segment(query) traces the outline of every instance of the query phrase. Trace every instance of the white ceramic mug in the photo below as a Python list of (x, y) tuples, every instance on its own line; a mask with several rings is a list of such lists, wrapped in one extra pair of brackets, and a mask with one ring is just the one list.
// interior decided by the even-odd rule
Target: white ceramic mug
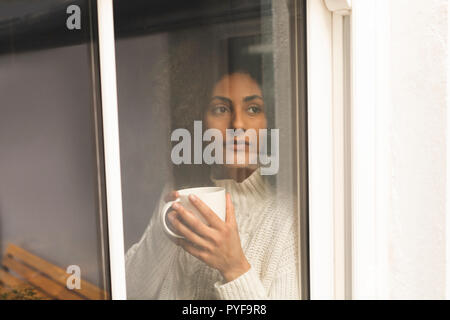
[(189, 201), (189, 195), (195, 195), (201, 200), (221, 219), (225, 222), (226, 214), (226, 200), (225, 189), (220, 187), (203, 187), (199, 188), (194, 188), (178, 190), (179, 198), (174, 201), (171, 201), (165, 204), (160, 214), (161, 223), (165, 232), (170, 236), (176, 238), (185, 238), (173, 232), (168, 226), (166, 217), (171, 207), (175, 202), (179, 202), (185, 209), (191, 212), (207, 225), (207, 223), (198, 209)]

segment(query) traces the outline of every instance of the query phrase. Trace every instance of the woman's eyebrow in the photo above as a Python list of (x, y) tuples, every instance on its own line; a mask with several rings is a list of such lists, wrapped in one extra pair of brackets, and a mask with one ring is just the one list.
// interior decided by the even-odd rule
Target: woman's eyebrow
[(248, 96), (243, 99), (244, 102), (247, 102), (255, 99), (259, 99), (263, 100), (263, 98), (261, 96), (257, 95), (251, 95), (253, 96)]
[(211, 100), (217, 99), (227, 103), (231, 105), (232, 104), (232, 100), (228, 98), (220, 96), (214, 96)]

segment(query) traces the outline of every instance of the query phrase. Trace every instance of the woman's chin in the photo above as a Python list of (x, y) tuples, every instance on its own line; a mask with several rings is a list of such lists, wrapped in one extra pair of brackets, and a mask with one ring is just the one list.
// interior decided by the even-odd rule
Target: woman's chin
[(258, 167), (258, 165), (254, 164), (247, 163), (243, 164), (238, 164), (234, 163), (236, 164), (224, 164), (225, 167), (231, 169), (249, 169), (256, 170)]
[(249, 152), (248, 150), (242, 151), (238, 150), (234, 150), (231, 158), (233, 159), (232, 163), (228, 163), (232, 161), (226, 161), (228, 160), (224, 159), (224, 166), (228, 168), (243, 169), (257, 169), (258, 167), (257, 162), (258, 164), (258, 157), (257, 153)]

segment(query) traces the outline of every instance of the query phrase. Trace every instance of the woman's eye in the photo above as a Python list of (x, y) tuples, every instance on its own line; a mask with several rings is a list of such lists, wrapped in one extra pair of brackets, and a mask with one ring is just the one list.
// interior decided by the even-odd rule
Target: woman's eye
[(227, 112), (228, 111), (228, 107), (221, 105), (217, 106), (215, 106), (212, 111), (213, 111), (214, 114), (223, 114)]
[(260, 107), (256, 105), (251, 105), (253, 106), (248, 107), (248, 109), (247, 109), (249, 113), (253, 114), (257, 114), (261, 112), (262, 111), (261, 107)]

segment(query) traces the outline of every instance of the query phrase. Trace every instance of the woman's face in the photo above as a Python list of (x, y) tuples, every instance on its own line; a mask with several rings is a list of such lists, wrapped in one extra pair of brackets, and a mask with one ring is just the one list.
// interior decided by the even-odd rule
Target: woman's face
[[(205, 116), (205, 122), (208, 129), (214, 128), (221, 131), (224, 143), (224, 159), (227, 152), (233, 151), (234, 157), (233, 164), (225, 164), (229, 167), (240, 168), (245, 168), (250, 166), (250, 145), (252, 141), (249, 136), (237, 137), (232, 138), (227, 141), (226, 129), (241, 129), (245, 132), (250, 129), (254, 129), (256, 133), (256, 140), (259, 146), (259, 129), (267, 129), (267, 120), (265, 110), (264, 102), (261, 89), (256, 81), (251, 78), (248, 74), (242, 73), (233, 73), (222, 78), (215, 86)], [(238, 163), (237, 158), (245, 158), (245, 163)]]

